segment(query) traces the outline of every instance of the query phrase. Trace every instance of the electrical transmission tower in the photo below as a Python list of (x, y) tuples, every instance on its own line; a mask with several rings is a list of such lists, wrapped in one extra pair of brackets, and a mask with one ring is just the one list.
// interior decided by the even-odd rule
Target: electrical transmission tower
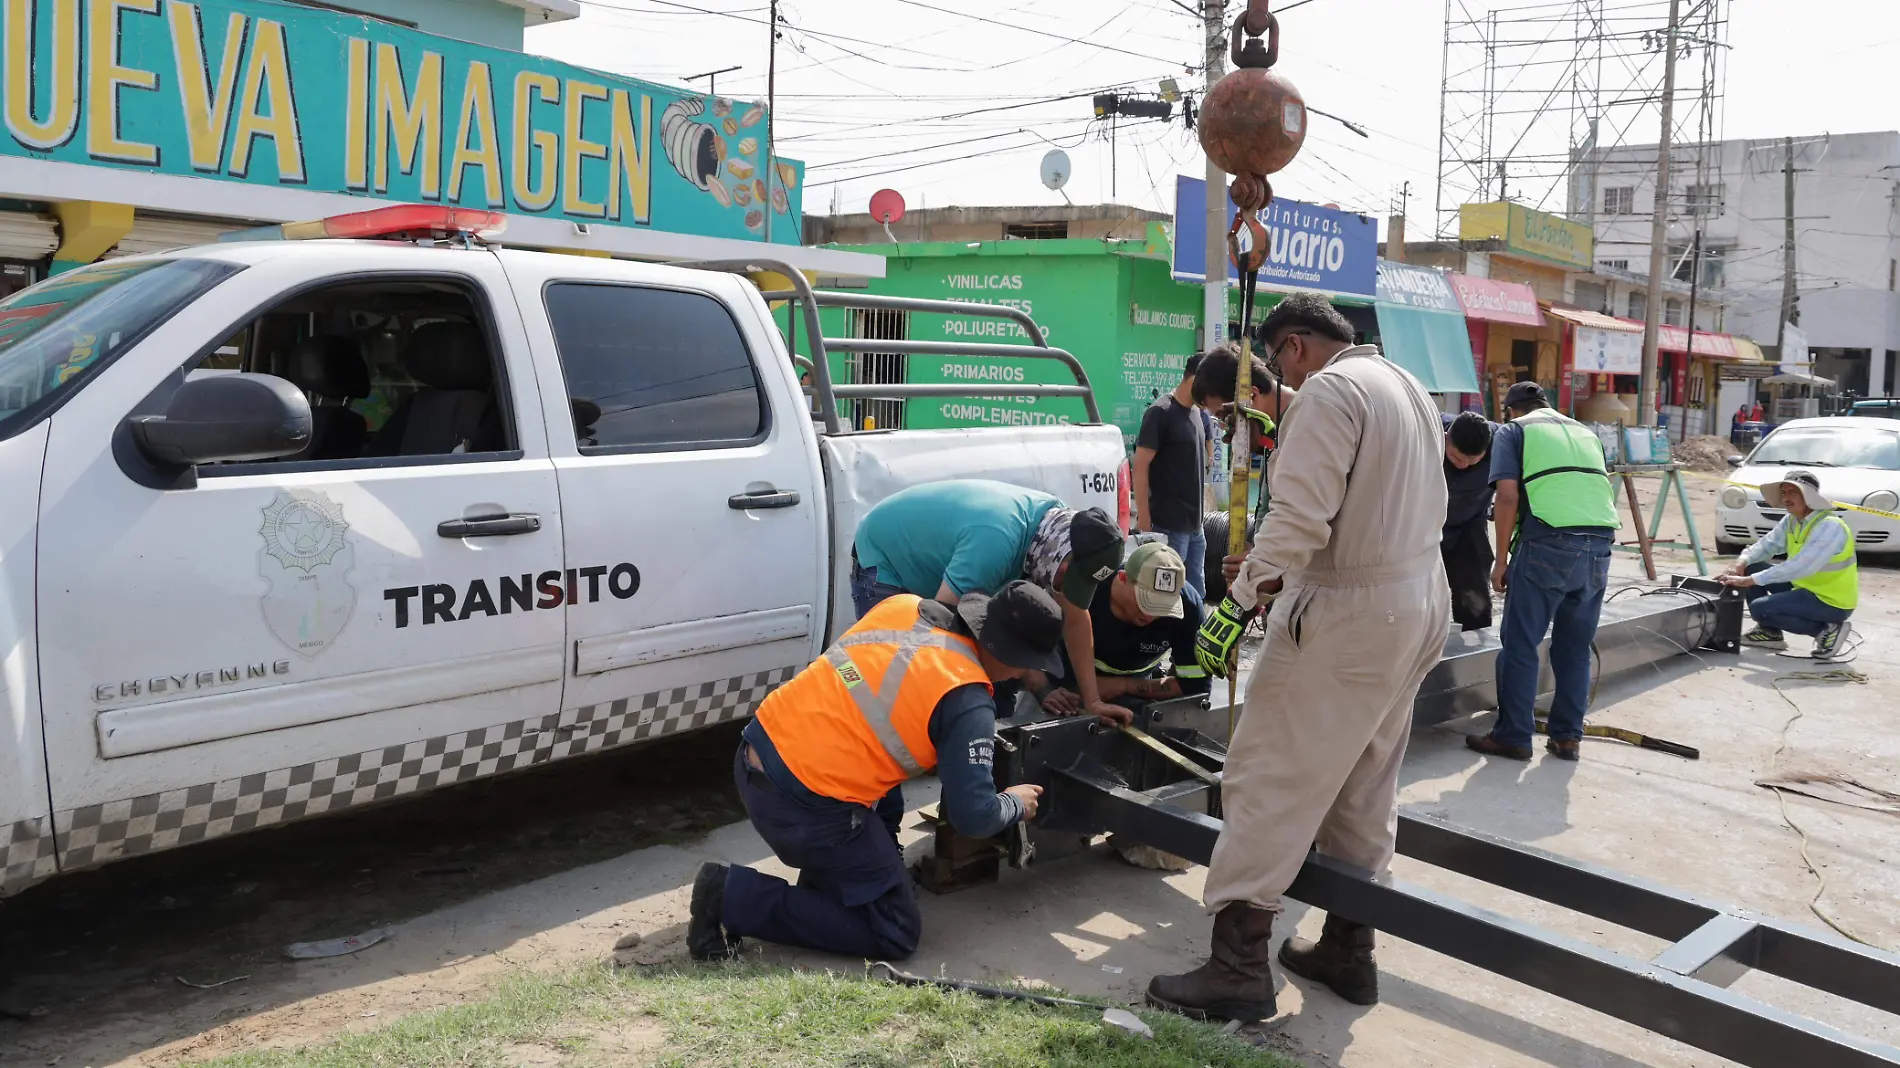
[[(1511, 0), (1446, 0), (1435, 226), (1440, 239), (1456, 238), (1460, 205), (1508, 200), (1594, 224), (1601, 198), (1593, 170), (1604, 154), (1627, 144), (1654, 144), (1659, 133), (1670, 0), (1556, 0), (1524, 4)], [(1717, 159), (1731, 0), (1682, 0), (1677, 40), (1678, 62), (1672, 162), (1677, 173), (1697, 173), (1703, 186)]]

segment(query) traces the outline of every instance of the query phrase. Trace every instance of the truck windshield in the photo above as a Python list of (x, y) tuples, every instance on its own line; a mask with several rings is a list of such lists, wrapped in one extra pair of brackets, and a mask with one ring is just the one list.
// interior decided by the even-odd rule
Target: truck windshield
[(0, 440), (37, 422), (125, 350), (207, 289), (242, 268), (213, 260), (174, 259), (107, 262), (70, 271), (0, 300)]

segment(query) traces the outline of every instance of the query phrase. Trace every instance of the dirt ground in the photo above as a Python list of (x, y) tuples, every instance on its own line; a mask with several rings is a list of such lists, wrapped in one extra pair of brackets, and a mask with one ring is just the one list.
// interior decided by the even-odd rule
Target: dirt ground
[[(551, 969), (605, 957), (618, 936), (639, 931), (645, 961), (680, 955), (689, 880), (705, 858), (775, 866), (735, 809), (725, 771), (732, 738), (728, 732), (484, 784), (429, 799), (154, 857), (47, 884), (0, 906), (0, 959), (12, 973), (3, 1003), (28, 1019), (0, 1019), (0, 1064), (170, 1066), (252, 1047), (298, 1045), (475, 997), (513, 968)], [(1818, 887), (1771, 792), (1753, 785), (1773, 763), (1899, 789), (1900, 742), (1890, 690), (1900, 649), (1900, 570), (1866, 569), (1861, 685), (1790, 684), (1801, 718), (1771, 684), (1800, 663), (1761, 653), (1679, 659), (1604, 686), (1593, 718), (1701, 747), (1700, 762), (1592, 741), (1581, 764), (1486, 762), (1463, 748), (1459, 733), (1484, 730), (1483, 719), (1415, 733), (1401, 790), (1409, 808), (1802, 924), (1820, 926), (1807, 907)], [(926, 939), (910, 970), (975, 978), (1016, 977), (1133, 1001), (1152, 973), (1189, 967), (1206, 951), (1207, 921), (1198, 903), (1201, 869), (1171, 876), (1131, 868), (1106, 851), (1006, 875), (1000, 884), (926, 901)], [(1367, 1010), (1285, 983), (1283, 1049), (1316, 1066), (1552, 1065), (1567, 1068), (1705, 1067), (1728, 1063), (1390, 938), (1382, 943), (1384, 1003)], [(1820, 906), (1850, 930), (1891, 950), (1900, 947), (1900, 821), (1895, 816), (1791, 797), (1787, 804), (1828, 884)], [(1655, 940), (1400, 860), (1394, 874), (1611, 949), (1651, 956)], [(1750, 975), (1734, 989), (1891, 1044), (1900, 1044), (1900, 1020)], [(347, 935), (386, 924), (392, 937), (350, 958), (294, 963), (281, 956), (289, 941)], [(1701, 537), (1712, 542), (1714, 478), (1690, 481)], [(855, 971), (859, 962), (767, 948), (767, 960)], [(1694, 572), (1687, 553), (1663, 552), (1663, 571)], [(1288, 918), (1311, 936), (1319, 919), (1295, 903)], [(1619, 555), (1618, 582), (1640, 577), (1640, 560)], [(910, 791), (913, 808), (934, 800), (929, 783)], [(1663, 525), (1665, 539), (1684, 537), (1677, 516)]]

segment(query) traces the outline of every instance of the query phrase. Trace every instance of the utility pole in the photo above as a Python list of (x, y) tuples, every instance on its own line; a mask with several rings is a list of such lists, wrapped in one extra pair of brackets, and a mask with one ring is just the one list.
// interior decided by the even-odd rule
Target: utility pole
[[(1203, 314), (1205, 344), (1209, 350), (1226, 340), (1228, 255), (1225, 240), (1227, 218), (1227, 176), (1210, 158), (1206, 163), (1206, 207), (1205, 276)], [(1225, 0), (1202, 0), (1205, 42), (1206, 90), (1210, 92), (1225, 73)]]
[(1640, 425), (1654, 427), (1657, 421), (1657, 392), (1660, 357), (1660, 329), (1663, 311), (1663, 276), (1666, 266), (1673, 141), (1674, 102), (1681, 0), (1671, 0), (1669, 18), (1665, 41), (1666, 56), (1652, 228), (1642, 369), (1639, 395)]
[(1796, 170), (1794, 139), (1788, 136), (1784, 141), (1784, 271), (1783, 288), (1777, 332), (1777, 355), (1780, 362), (1786, 363), (1786, 330), (1790, 323), (1798, 324), (1799, 316), (1797, 262), (1796, 211)]
[(775, 210), (770, 193), (771, 188), (779, 181), (776, 170), (774, 127), (776, 112), (776, 46), (779, 35), (779, 0), (771, 0), (769, 7), (768, 80), (768, 102), (766, 118), (766, 143), (764, 176), (768, 193), (760, 207), (764, 215), (764, 241), (769, 245), (772, 241)]
[[(1702, 207), (1699, 203), (1695, 207), (1697, 218), (1691, 254), (1691, 286), (1686, 323), (1686, 340), (1683, 362), (1685, 374), (1692, 372), (1695, 353), (1696, 321), (1700, 291), (1703, 239), (1704, 235), (1700, 218)], [(1717, 398), (1705, 397), (1703, 402), (1708, 421), (1703, 430), (1705, 434), (1714, 433)], [(1689, 398), (1684, 395), (1677, 399), (1684, 412), (1683, 427), (1677, 428), (1684, 442), (1690, 434), (1687, 426)]]

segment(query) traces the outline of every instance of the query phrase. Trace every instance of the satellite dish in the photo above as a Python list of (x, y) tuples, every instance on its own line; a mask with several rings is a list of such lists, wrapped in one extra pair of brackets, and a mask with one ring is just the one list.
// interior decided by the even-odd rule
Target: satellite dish
[(1043, 158), (1040, 169), (1042, 183), (1050, 190), (1059, 191), (1065, 186), (1072, 173), (1071, 163), (1067, 153), (1059, 149), (1052, 149)]
[(887, 226), (903, 219), (906, 209), (904, 197), (893, 189), (882, 189), (872, 195), (870, 202), (870, 211), (873, 219)]

